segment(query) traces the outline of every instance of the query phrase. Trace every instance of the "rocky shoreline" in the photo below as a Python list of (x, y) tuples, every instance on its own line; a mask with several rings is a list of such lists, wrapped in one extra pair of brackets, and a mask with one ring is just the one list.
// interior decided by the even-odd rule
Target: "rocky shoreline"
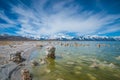
[[(22, 41), (18, 42), (19, 41), (8, 41), (10, 42), (1, 41), (0, 44), (1, 42), (0, 47), (0, 79), (3, 80), (21, 80), (21, 76), (20, 71), (25, 68), (29, 67), (29, 57), (32, 51), (35, 50), (38, 45), (39, 44), (41, 43), (36, 43), (35, 41), (35, 43), (31, 41), (26, 42)], [(22, 51), (21, 53), (22, 59), (23, 57), (24, 59), (26, 60), (20, 63), (16, 63), (12, 61), (10, 61), (10, 54), (15, 54), (18, 50), (19, 52)], [(3, 43), (7, 43), (8, 44), (3, 44)]]

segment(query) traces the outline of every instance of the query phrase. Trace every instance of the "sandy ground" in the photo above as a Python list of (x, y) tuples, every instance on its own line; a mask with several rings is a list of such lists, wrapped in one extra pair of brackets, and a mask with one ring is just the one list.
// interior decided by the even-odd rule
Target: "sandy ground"
[[(42, 43), (35, 41), (37, 42), (33, 41), (0, 41), (0, 80), (21, 80), (21, 72), (20, 74), (21, 69), (27, 68), (29, 64), (29, 58), (31, 51), (32, 51)], [(13, 54), (17, 52), (18, 51), (23, 51), (21, 55), (23, 56), (21, 57), (25, 59), (26, 60), (22, 62), (18, 64), (17, 64), (11, 61), (10, 60), (10, 54)]]

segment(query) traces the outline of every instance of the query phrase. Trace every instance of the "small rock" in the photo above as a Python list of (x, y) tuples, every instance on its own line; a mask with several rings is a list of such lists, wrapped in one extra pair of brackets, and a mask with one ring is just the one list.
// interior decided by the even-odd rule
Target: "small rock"
[(73, 62), (67, 62), (67, 64), (72, 65), (76, 63)]
[(65, 80), (62, 78), (58, 78), (55, 80)]
[(75, 69), (80, 70), (83, 68), (79, 66), (76, 66)]
[(108, 66), (111, 68), (115, 68), (115, 65), (112, 63), (111, 62)]
[(115, 60), (120, 60), (120, 56), (119, 56), (115, 58), (117, 59)]
[(32, 66), (37, 66), (39, 64), (34, 60), (32, 60), (31, 63)]
[(45, 64), (46, 63), (45, 59), (40, 59), (39, 62), (40, 60), (40, 64)]
[(52, 71), (49, 69), (44, 70), (48, 73), (50, 73)]
[(94, 68), (98, 68), (99, 67), (97, 63), (95, 62), (89, 67)]
[(91, 74), (88, 73), (87, 76), (92, 80), (97, 80), (96, 77), (95, 77)]
[(79, 71), (75, 71), (75, 74), (81, 74), (81, 72)]

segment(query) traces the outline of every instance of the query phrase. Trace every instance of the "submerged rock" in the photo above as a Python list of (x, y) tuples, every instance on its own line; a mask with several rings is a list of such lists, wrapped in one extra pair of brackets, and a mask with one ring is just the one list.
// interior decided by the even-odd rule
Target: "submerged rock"
[(45, 64), (47, 62), (45, 61), (47, 60), (43, 59), (38, 60), (40, 61), (40, 64)]
[(115, 60), (120, 60), (120, 56), (119, 56), (115, 58), (117, 59)]
[(92, 74), (88, 73), (87, 75), (90, 79), (91, 80), (97, 80), (96, 77), (95, 78)]
[(79, 70), (83, 69), (81, 68), (83, 67), (77, 66), (73, 69)]
[(93, 65), (89, 66), (92, 68), (99, 68), (99, 65), (95, 62), (91, 64)]
[(58, 78), (55, 80), (65, 80), (62, 78)]
[(79, 71), (75, 71), (75, 74), (81, 74), (81, 72)]
[(111, 62), (108, 66), (108, 67), (113, 68), (117, 67), (112, 63)]
[(75, 66), (74, 69), (74, 73), (77, 74), (81, 74), (80, 70), (83, 68), (79, 66)]
[(23, 52), (17, 52), (14, 54), (10, 54), (10, 59), (11, 61), (19, 63), (20, 62), (23, 60), (21, 54)]
[(50, 73), (52, 71), (49, 69), (45, 69), (46, 74), (47, 73)]
[(68, 65), (72, 65), (76, 63), (73, 62), (67, 62)]

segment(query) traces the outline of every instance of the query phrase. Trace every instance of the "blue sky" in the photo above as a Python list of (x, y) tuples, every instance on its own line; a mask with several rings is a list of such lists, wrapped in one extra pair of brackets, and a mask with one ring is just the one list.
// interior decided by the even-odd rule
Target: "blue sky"
[(120, 10), (119, 6), (120, 4), (120, 0), (0, 0), (0, 34), (20, 35), (25, 36), (34, 36), (47, 35), (64, 34), (73, 36), (84, 35), (91, 35), (110, 36), (120, 36)]

